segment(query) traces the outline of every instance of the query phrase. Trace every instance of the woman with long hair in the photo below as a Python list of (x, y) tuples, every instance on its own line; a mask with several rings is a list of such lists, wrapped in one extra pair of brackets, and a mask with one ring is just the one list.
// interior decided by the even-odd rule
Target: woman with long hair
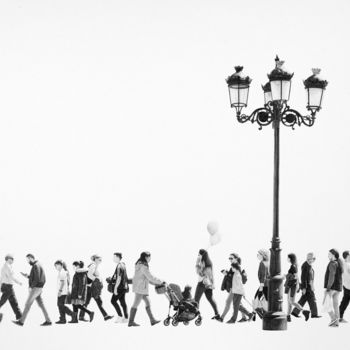
[[(285, 285), (285, 292), (288, 296), (288, 302), (287, 321), (291, 323), (291, 317), (293, 306), (297, 309), (302, 312), (307, 322), (310, 316), (310, 311), (304, 310), (302, 306), (296, 301), (296, 295), (299, 289), (298, 269), (297, 258), (293, 252), (288, 255), (288, 261), (291, 265), (286, 276)], [(296, 317), (300, 317), (295, 314), (292, 314)]]
[(78, 310), (83, 311), (89, 315), (90, 322), (92, 322), (94, 317), (94, 312), (90, 311), (84, 306), (86, 302), (87, 292), (87, 269), (84, 269), (84, 262), (80, 261), (73, 262), (73, 267), (75, 271), (73, 278), (72, 284), (71, 297), (73, 308), (74, 313), (72, 319), (69, 323), (78, 323)]
[(342, 286), (343, 284), (342, 279), (343, 267), (342, 263), (340, 259), (339, 252), (335, 249), (331, 249), (328, 254), (329, 262), (326, 271), (324, 283), (325, 293), (325, 300), (327, 297), (331, 299), (332, 306), (332, 310), (328, 312), (331, 319), (329, 326), (332, 327), (338, 327), (339, 325), (340, 312), (339, 311), (339, 297), (342, 290)]
[(204, 294), (211, 305), (214, 311), (214, 315), (211, 319), (217, 320), (223, 322), (219, 314), (216, 302), (213, 298), (213, 289), (215, 288), (214, 284), (213, 269), (212, 263), (209, 256), (208, 252), (204, 249), (200, 249), (199, 252), (196, 263), (196, 272), (198, 276), (198, 282), (195, 293), (195, 301), (199, 304), (201, 299)]
[(58, 272), (57, 283), (58, 292), (57, 299), (57, 304), (59, 311), (60, 317), (56, 324), (66, 324), (66, 315), (73, 317), (73, 311), (66, 306), (66, 300), (69, 293), (69, 274), (66, 263), (61, 260), (57, 260), (54, 264), (54, 266)]
[(157, 278), (152, 275), (149, 269), (149, 264), (151, 260), (151, 254), (148, 252), (142, 252), (139, 258), (136, 262), (135, 267), (135, 273), (133, 279), (133, 291), (135, 294), (134, 301), (130, 311), (128, 326), (130, 327), (139, 326), (135, 321), (136, 312), (138, 307), (142, 300), (144, 301), (146, 307), (146, 311), (150, 320), (152, 326), (160, 322), (154, 318), (151, 309), (151, 305), (149, 297), (149, 284), (156, 285), (160, 285), (166, 282)]

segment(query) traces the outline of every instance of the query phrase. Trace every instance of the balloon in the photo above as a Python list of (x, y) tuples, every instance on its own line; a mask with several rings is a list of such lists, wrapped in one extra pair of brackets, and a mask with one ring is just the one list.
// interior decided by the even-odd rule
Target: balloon
[(207, 229), (210, 235), (212, 235), (212, 236), (217, 234), (219, 230), (219, 226), (217, 222), (215, 221), (210, 221), (207, 225)]
[(214, 235), (211, 235), (210, 238), (210, 245), (213, 246), (217, 244), (221, 241), (221, 237), (218, 233)]

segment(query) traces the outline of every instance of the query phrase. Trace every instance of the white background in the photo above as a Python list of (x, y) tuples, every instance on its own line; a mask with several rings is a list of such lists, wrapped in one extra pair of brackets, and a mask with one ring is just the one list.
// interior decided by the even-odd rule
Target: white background
[[(44, 298), (54, 321), (58, 316), (55, 304), (56, 276), (52, 263), (60, 257), (70, 264), (77, 259), (87, 262), (92, 254), (98, 253), (105, 257), (101, 270), (105, 278), (113, 272), (112, 252), (122, 251), (131, 276), (135, 260), (143, 249), (152, 251), (151, 271), (169, 282), (196, 285), (194, 262), (199, 248), (208, 246), (207, 221), (218, 220), (223, 241), (210, 250), (217, 284), (215, 295), (221, 312), (226, 295), (218, 289), (221, 282), (220, 270), (228, 265), (228, 253), (239, 252), (249, 276), (247, 295), (250, 300), (258, 286), (256, 250), (269, 247), (272, 233), (273, 131), (270, 126), (259, 132), (257, 125), (238, 123), (230, 107), (225, 79), (240, 63), (253, 80), (247, 112), (264, 104), (261, 85), (267, 81), (266, 74), (274, 68), (274, 56), (278, 54), (294, 74), (290, 105), (305, 114), (305, 93), (302, 81), (310, 75), (312, 67), (322, 67), (322, 75), (329, 80), (323, 107), (313, 128), (281, 129), (281, 187), (280, 229), (283, 252), (283, 271), (287, 271), (286, 254), (295, 251), (301, 264), (309, 250), (316, 254), (316, 288), (321, 301), (328, 249), (335, 247), (340, 250), (350, 249), (348, 212), (349, 204), (349, 120), (347, 111), (349, 95), (349, 3), (345, 1), (225, 1), (221, 0), (179, 1), (0, 0), (0, 256), (12, 251), (16, 258), (15, 271), (28, 271), (24, 255), (33, 252), (45, 267), (48, 279)], [(348, 325), (334, 331), (327, 328), (328, 316), (305, 326), (301, 319), (294, 322), (287, 333), (273, 335), (262, 332), (260, 322), (253, 325), (234, 325), (235, 334), (225, 325), (213, 324), (211, 309), (203, 298), (202, 311), (206, 319), (203, 327), (178, 330), (155, 328), (152, 347), (211, 346), (243, 345), (248, 339), (259, 347), (276, 337), (288, 348), (300, 342), (317, 341), (325, 348), (336, 337), (343, 342)], [(86, 335), (85, 330), (96, 333), (93, 343), (118, 346), (117, 331), (123, 347), (152, 346), (141, 339), (152, 336), (147, 326), (137, 330), (114, 331), (114, 324), (105, 325), (98, 313), (96, 324), (42, 330), (37, 325), (43, 319), (35, 304), (24, 329), (18, 329), (10, 323), (12, 313), (9, 306), (4, 307), (5, 318), (0, 327), (0, 341), (49, 348), (60, 348), (91, 339), (80, 340), (71, 336)], [(151, 293), (156, 316), (162, 317), (166, 315), (167, 301)], [(16, 289), (22, 307), (27, 292), (24, 286)], [(103, 297), (107, 310), (113, 313), (106, 291)], [(142, 324), (147, 322), (142, 308), (137, 317)], [(55, 342), (43, 342), (55, 338)]]

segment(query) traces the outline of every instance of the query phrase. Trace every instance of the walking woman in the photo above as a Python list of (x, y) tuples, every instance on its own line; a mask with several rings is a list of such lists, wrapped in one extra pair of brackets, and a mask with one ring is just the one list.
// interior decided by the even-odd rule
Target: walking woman
[(57, 297), (57, 304), (59, 311), (60, 317), (56, 324), (66, 324), (66, 315), (73, 317), (73, 311), (66, 306), (67, 295), (69, 294), (69, 273), (66, 264), (61, 260), (57, 260), (54, 264), (54, 266), (58, 272), (57, 281), (58, 294)]
[(199, 304), (202, 296), (204, 294), (211, 305), (214, 311), (214, 315), (211, 319), (222, 321), (218, 311), (217, 305), (213, 297), (213, 289), (215, 288), (214, 283), (213, 270), (212, 263), (210, 259), (207, 251), (203, 249), (200, 249), (197, 259), (196, 266), (196, 270), (198, 277), (198, 282), (195, 293), (195, 301)]
[[(229, 270), (225, 270), (221, 271), (225, 274), (221, 290), (225, 290), (229, 293), (225, 303), (225, 308), (221, 316), (221, 320), (222, 322), (230, 309), (232, 304), (234, 310), (233, 297), (233, 293), (232, 289), (233, 277), (234, 273), (232, 265), (235, 264), (241, 265), (241, 259), (237, 253), (233, 253), (229, 255), (229, 260), (231, 264)], [(240, 302), (239, 309), (243, 317), (237, 322), (244, 322), (254, 320), (255, 322), (255, 312), (250, 313)], [(242, 284), (243, 282), (243, 275), (246, 273), (242, 270), (241, 272), (242, 276)], [(234, 318), (232, 316), (230, 321)], [(231, 323), (233, 322), (226, 322)]]
[[(99, 266), (102, 262), (102, 258), (98, 255), (93, 255), (91, 258), (92, 263), (88, 266), (87, 279), (87, 295), (86, 300), (85, 307), (87, 307), (92, 299), (94, 299), (105, 321), (109, 320), (113, 318), (113, 316), (109, 316), (103, 307), (103, 303), (101, 297), (102, 287), (103, 289), (102, 281), (100, 277)], [(85, 321), (84, 316), (85, 312), (81, 312), (79, 316), (79, 320)]]
[[(310, 311), (304, 310), (300, 304), (296, 302), (296, 295), (299, 289), (298, 268), (296, 255), (293, 253), (288, 254), (288, 255), (288, 261), (291, 265), (286, 276), (285, 287), (285, 292), (288, 296), (288, 302), (287, 321), (291, 323), (291, 317), (293, 306), (297, 309), (302, 312), (307, 322), (310, 316)], [(295, 314), (292, 314), (296, 317), (300, 317)]]
[(149, 284), (158, 285), (165, 283), (165, 282), (157, 278), (152, 275), (149, 269), (149, 264), (151, 260), (151, 254), (148, 252), (142, 252), (140, 256), (135, 265), (135, 273), (133, 279), (133, 292), (135, 293), (134, 302), (130, 311), (130, 315), (128, 325), (129, 327), (140, 326), (134, 321), (138, 306), (143, 299), (146, 306), (146, 311), (150, 320), (152, 326), (160, 322), (154, 318), (151, 310), (151, 306), (149, 296)]
[(328, 255), (329, 259), (329, 263), (326, 270), (324, 285), (325, 290), (325, 299), (330, 297), (333, 308), (333, 310), (328, 312), (331, 318), (330, 327), (338, 327), (339, 325), (340, 312), (339, 311), (339, 297), (342, 290), (342, 278), (343, 268), (342, 263), (339, 258), (339, 252), (335, 249), (331, 249)]
[(73, 315), (72, 320), (68, 323), (78, 323), (78, 310), (83, 311), (89, 315), (90, 321), (92, 323), (94, 316), (94, 312), (87, 309), (84, 305), (86, 303), (87, 289), (87, 269), (84, 269), (84, 262), (80, 261), (73, 262), (73, 267), (75, 271), (73, 278), (72, 284), (71, 297), (73, 308)]
[[(116, 264), (116, 268), (112, 278), (111, 282), (114, 287), (114, 291), (111, 300), (111, 302), (115, 309), (117, 313), (116, 323), (126, 323), (128, 320), (128, 310), (125, 298), (126, 293), (129, 291), (128, 278), (125, 263), (121, 262), (122, 254), (117, 252), (113, 254), (113, 259)], [(119, 307), (118, 301), (121, 305)], [(121, 307), (123, 311), (122, 315)]]
[(265, 311), (267, 311), (268, 290), (269, 268), (269, 252), (263, 248), (258, 251), (257, 257), (260, 262), (259, 264), (258, 273), (259, 287), (255, 295), (254, 300), (254, 304), (255, 302), (254, 308), (256, 312), (261, 318)]

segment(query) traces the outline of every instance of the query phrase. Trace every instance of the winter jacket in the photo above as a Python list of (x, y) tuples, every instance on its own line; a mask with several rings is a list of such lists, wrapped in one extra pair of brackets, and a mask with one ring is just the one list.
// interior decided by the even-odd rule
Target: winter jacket
[(330, 261), (327, 267), (326, 273), (325, 276), (324, 287), (328, 290), (342, 291), (342, 267), (341, 267), (339, 262), (337, 261)]
[(141, 262), (140, 262), (135, 265), (135, 272), (134, 276), (132, 280), (133, 286), (133, 292), (138, 294), (147, 295), (149, 294), (149, 285), (150, 283), (154, 285), (159, 285), (163, 283), (163, 281), (153, 276), (149, 270), (149, 267), (145, 264)]
[(314, 270), (312, 266), (307, 262), (305, 261), (302, 266), (301, 269), (301, 281), (300, 288), (303, 289), (309, 289), (313, 290), (314, 288)]
[(259, 282), (265, 286), (269, 285), (268, 284), (269, 272), (268, 268), (262, 260), (259, 265), (258, 274), (258, 276)]
[(285, 285), (285, 293), (287, 294), (290, 292), (291, 297), (294, 297), (295, 293), (299, 290), (298, 271), (297, 266), (293, 264), (291, 264), (291, 265), (286, 276)]
[(43, 288), (46, 282), (46, 278), (45, 273), (42, 267), (38, 261), (34, 261), (34, 263), (32, 263), (32, 267), (29, 276), (29, 288)]
[(84, 271), (78, 272), (78, 271), (74, 274), (72, 282), (71, 295), (72, 300), (82, 300), (84, 303), (86, 300), (87, 278), (87, 273), (88, 272)]

